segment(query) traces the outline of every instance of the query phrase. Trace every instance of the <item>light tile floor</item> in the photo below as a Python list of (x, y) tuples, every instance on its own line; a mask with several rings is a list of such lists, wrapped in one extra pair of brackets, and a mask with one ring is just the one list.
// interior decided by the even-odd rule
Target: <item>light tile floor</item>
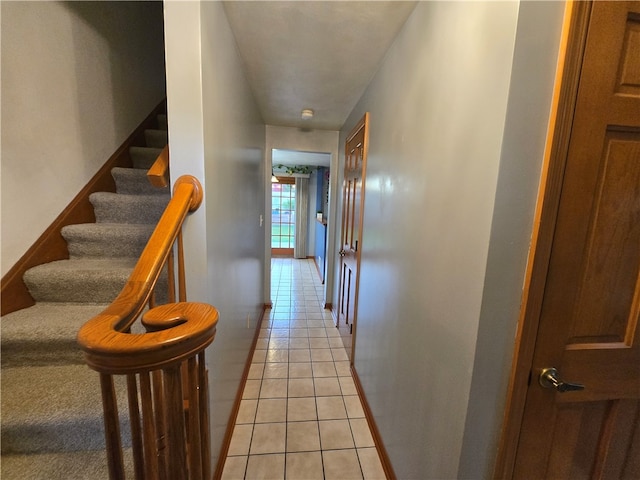
[(313, 260), (297, 260), (289, 258), (274, 258), (272, 262), (272, 291), (273, 309), (267, 312), (263, 321), (243, 395), (222, 477), (226, 480), (237, 479), (301, 480), (324, 479), (386, 479), (350, 371), (348, 358), (330, 312), (322, 309), (323, 289)]

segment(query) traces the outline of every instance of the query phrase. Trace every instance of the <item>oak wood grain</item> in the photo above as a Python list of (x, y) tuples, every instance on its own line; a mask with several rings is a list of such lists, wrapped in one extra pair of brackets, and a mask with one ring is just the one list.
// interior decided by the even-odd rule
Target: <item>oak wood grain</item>
[(169, 186), (169, 148), (167, 144), (163, 149), (161, 153), (148, 171), (147, 176), (151, 184), (159, 188), (163, 188)]

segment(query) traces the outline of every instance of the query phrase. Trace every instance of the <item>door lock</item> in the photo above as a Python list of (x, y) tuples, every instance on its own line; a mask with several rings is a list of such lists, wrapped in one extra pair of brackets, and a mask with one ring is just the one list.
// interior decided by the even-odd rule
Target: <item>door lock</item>
[(580, 391), (585, 389), (584, 385), (576, 383), (564, 382), (558, 376), (558, 372), (556, 368), (550, 367), (552, 368), (544, 368), (539, 375), (539, 384), (545, 388), (554, 389), (560, 393), (571, 391)]
[(343, 249), (341, 249), (338, 253), (340, 257), (344, 257), (346, 254), (345, 250)]

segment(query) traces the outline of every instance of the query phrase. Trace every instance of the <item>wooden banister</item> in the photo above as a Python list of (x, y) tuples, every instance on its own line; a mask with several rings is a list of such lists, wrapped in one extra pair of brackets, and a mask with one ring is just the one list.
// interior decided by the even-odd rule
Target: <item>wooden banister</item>
[[(126, 375), (127, 393), (135, 478), (157, 478), (199, 480), (210, 479), (209, 424), (207, 375), (204, 350), (215, 338), (218, 311), (210, 305), (186, 301), (181, 233), (181, 227), (188, 213), (198, 209), (203, 197), (202, 187), (195, 177), (183, 176), (176, 181), (172, 198), (121, 293), (104, 311), (84, 324), (77, 336), (88, 365), (100, 374), (110, 479), (125, 479), (125, 474), (117, 396), (113, 375)], [(168, 304), (155, 306), (158, 281), (167, 271), (169, 277)], [(131, 333), (132, 326), (140, 318), (145, 333)], [(174, 285), (177, 281), (180, 301), (176, 302)], [(173, 268), (174, 258), (177, 257), (178, 269)]]
[(151, 167), (147, 172), (147, 176), (151, 184), (159, 188), (163, 188), (169, 186), (169, 146), (166, 145)]

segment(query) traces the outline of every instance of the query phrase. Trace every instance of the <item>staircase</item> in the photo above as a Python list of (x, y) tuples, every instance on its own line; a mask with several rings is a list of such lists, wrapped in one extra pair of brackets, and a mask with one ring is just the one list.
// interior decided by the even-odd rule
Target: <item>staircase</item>
[[(146, 146), (131, 147), (129, 151), (134, 168), (114, 168), (111, 172), (116, 184), (116, 193), (106, 192), (93, 193), (90, 198), (97, 222), (63, 227), (62, 234), (67, 243), (71, 258), (37, 266), (28, 270), (23, 277), (36, 305), (1, 317), (1, 478), (5, 480), (108, 479), (99, 375), (85, 365), (75, 338), (81, 325), (102, 311), (120, 292), (170, 198), (169, 190), (152, 187), (145, 174), (167, 143), (166, 115), (158, 115), (158, 129), (145, 130)], [(119, 403), (123, 439), (128, 429), (125, 390), (121, 387)], [(127, 468), (131, 472), (131, 459), (127, 458)]]

